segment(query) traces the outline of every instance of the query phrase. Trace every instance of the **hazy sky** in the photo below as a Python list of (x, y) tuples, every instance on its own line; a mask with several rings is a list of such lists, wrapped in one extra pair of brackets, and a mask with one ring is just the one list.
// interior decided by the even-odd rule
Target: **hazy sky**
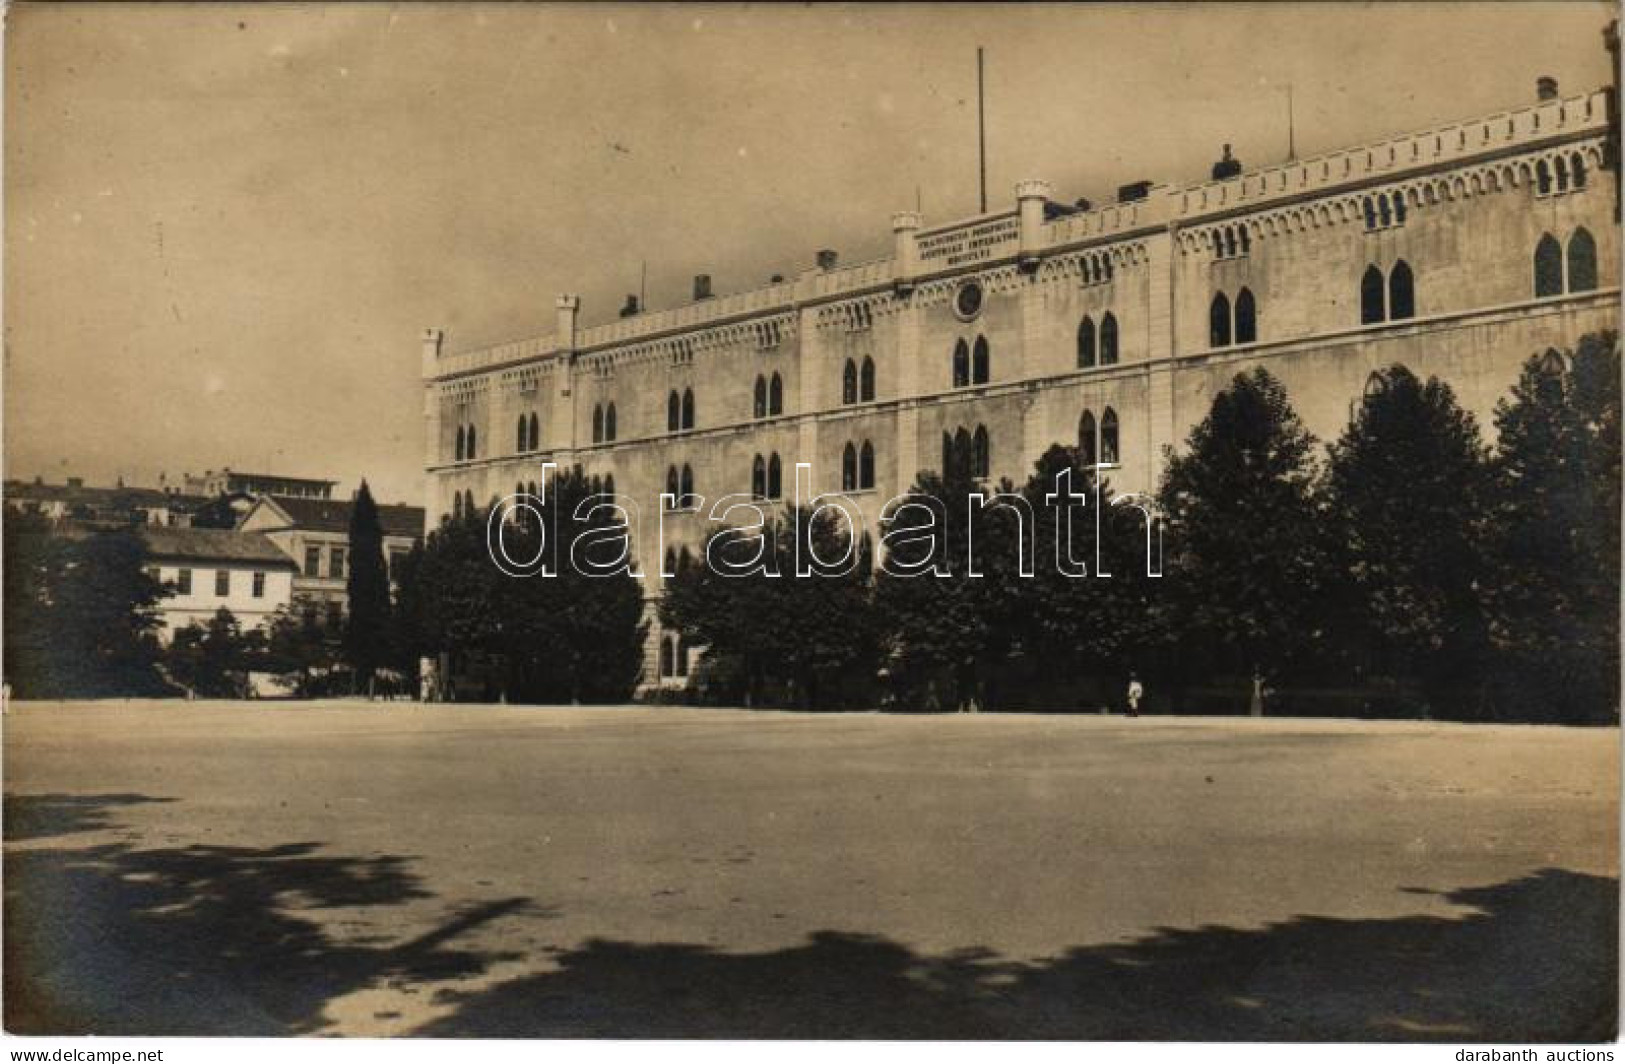
[(975, 211), (975, 47), (987, 47), (990, 207), (1010, 202), (1017, 179), (1047, 177), (1063, 198), (1104, 198), (1132, 179), (1200, 179), (1227, 140), (1248, 167), (1286, 156), (1286, 85), (1292, 84), (1300, 156), (1532, 101), (1536, 75), (1552, 73), (1571, 94), (1609, 80), (1600, 32), (1612, 9), (1604, 3), (1349, 5), (862, 7), (19, 4), (8, 13), (5, 87), (5, 475), (140, 481), (218, 466), (339, 479), (345, 492), (366, 475), (384, 500), (418, 500), (424, 448), (417, 334), (426, 324), (446, 327), (451, 349), (552, 330), (554, 294), (580, 292), (588, 325), (611, 318), (647, 260), (651, 306), (685, 302), (693, 273), (709, 272), (722, 293), (802, 269), (820, 246), (860, 259), (887, 251), (889, 214), (922, 198), (928, 224)]

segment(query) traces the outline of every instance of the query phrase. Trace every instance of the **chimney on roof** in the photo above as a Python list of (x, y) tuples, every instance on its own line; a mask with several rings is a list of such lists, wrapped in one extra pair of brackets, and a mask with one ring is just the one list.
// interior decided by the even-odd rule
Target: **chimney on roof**
[(636, 316), (640, 311), (639, 300), (637, 294), (628, 294), (626, 297), (626, 302), (619, 312), (620, 318), (625, 318)]
[(770, 284), (778, 284), (783, 283), (785, 279), (783, 274), (775, 273), (770, 276)]
[(82, 477), (70, 477), (66, 479), (68, 488), (78, 489), (83, 487), (84, 483)]
[(1152, 182), (1148, 180), (1142, 180), (1119, 186), (1117, 197), (1119, 203), (1124, 203), (1142, 200), (1147, 198)]
[(1222, 158), (1213, 164), (1210, 177), (1214, 180), (1222, 180), (1238, 176), (1242, 171), (1242, 164), (1232, 154), (1231, 144), (1225, 143), (1223, 147)]
[(815, 261), (819, 270), (826, 271), (834, 269), (838, 262), (838, 252), (832, 249), (821, 249), (816, 252)]
[(1559, 84), (1555, 77), (1548, 75), (1537, 77), (1537, 98), (1540, 103), (1557, 99), (1559, 95)]
[(712, 297), (711, 278), (709, 274), (696, 274), (693, 279), (693, 300), (697, 302)]

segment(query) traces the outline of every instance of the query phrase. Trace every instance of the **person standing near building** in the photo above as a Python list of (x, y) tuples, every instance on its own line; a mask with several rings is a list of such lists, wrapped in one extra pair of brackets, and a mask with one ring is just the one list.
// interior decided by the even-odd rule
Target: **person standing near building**
[(1144, 695), (1143, 687), (1136, 673), (1131, 673), (1127, 691), (1128, 715), (1136, 718), (1139, 714), (1139, 705)]

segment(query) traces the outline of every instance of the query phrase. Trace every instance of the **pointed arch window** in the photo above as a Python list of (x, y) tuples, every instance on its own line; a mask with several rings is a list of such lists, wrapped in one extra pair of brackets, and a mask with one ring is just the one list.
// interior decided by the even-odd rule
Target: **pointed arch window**
[(1388, 320), (1402, 320), (1414, 317), (1415, 309), (1414, 276), (1407, 262), (1399, 260), (1390, 271), (1388, 281)]
[(515, 449), (516, 453), (523, 453), (529, 450), (528, 420), (522, 413), (517, 420), (516, 440)]
[(753, 405), (753, 417), (759, 419), (766, 417), (768, 412), (768, 405), (767, 384), (766, 380), (762, 375), (758, 375), (755, 382)]
[(849, 358), (845, 363), (843, 370), (842, 397), (843, 404), (849, 405), (858, 401), (858, 381), (856, 364)]
[(454, 493), (452, 516), (453, 520), (460, 521), (463, 517), (463, 502), (461, 493)]
[(1597, 286), (1597, 267), (1595, 242), (1588, 230), (1582, 227), (1577, 229), (1570, 238), (1567, 253), (1567, 291), (1572, 292), (1593, 291)]
[(989, 434), (984, 426), (979, 424), (972, 439), (971, 458), (971, 467), (972, 475), (980, 479), (985, 479), (989, 477), (991, 463)]
[(1100, 424), (1100, 455), (1102, 464), (1116, 464), (1119, 460), (1119, 431), (1118, 418), (1114, 410), (1109, 407), (1103, 413)]
[(876, 392), (875, 385), (875, 365), (872, 358), (866, 356), (860, 368), (859, 381), (859, 398), (863, 401), (874, 401)]
[(775, 452), (769, 458), (767, 470), (767, 498), (772, 499), (778, 499), (782, 497), (782, 466), (780, 456)]
[(464, 459), (465, 455), (465, 442), (466, 436), (464, 427), (460, 425), (456, 428), (454, 456), (456, 460), (460, 461)]
[(668, 432), (674, 432), (679, 431), (681, 427), (681, 399), (677, 391), (673, 390), (669, 395), (668, 402)]
[(1360, 288), (1361, 310), (1361, 324), (1381, 323), (1385, 318), (1385, 284), (1382, 272), (1373, 264), (1368, 267), (1362, 276)]
[(1097, 427), (1094, 415), (1091, 411), (1085, 410), (1079, 419), (1078, 434), (1078, 447), (1081, 464), (1087, 467), (1093, 467), (1097, 461)]
[(775, 372), (772, 376), (769, 386), (768, 401), (768, 413), (771, 417), (783, 414), (783, 383), (780, 374)]
[(764, 458), (759, 454), (754, 457), (752, 465), (751, 484), (751, 491), (753, 498), (762, 499), (767, 497), (767, 467)]
[(1100, 364), (1104, 366), (1117, 364), (1118, 358), (1118, 324), (1114, 314), (1108, 311), (1102, 319), (1100, 331)]
[(1231, 312), (1228, 297), (1222, 292), (1215, 295), (1210, 306), (1210, 347), (1216, 348), (1228, 346), (1231, 341)]
[(695, 399), (692, 389), (685, 389), (682, 399), (682, 429), (691, 431), (695, 426), (696, 421), (695, 414)]
[(686, 508), (692, 507), (696, 505), (694, 494), (694, 480), (692, 468), (689, 464), (685, 463), (682, 468), (680, 483), (682, 504)]
[(974, 344), (972, 382), (976, 384), (988, 383), (990, 377), (990, 353), (988, 343), (984, 337), (978, 336)]
[[(615, 481), (612, 473), (606, 473), (604, 477), (604, 484), (603, 489), (605, 494), (613, 495), (616, 493), (615, 488)], [(533, 488), (532, 494), (535, 493)]]
[(666, 494), (671, 496), (671, 508), (680, 508), (682, 504), (682, 495), (680, 477), (677, 468), (675, 465), (668, 467), (666, 478)]
[[(609, 442), (616, 441), (618, 432), (616, 404), (612, 402), (606, 407), (605, 426), (605, 440)], [(539, 436), (533, 425), (532, 436), (539, 445)]]
[(1238, 294), (1234, 306), (1234, 339), (1237, 344), (1254, 343), (1257, 339), (1257, 320), (1256, 301), (1249, 288), (1243, 287)]
[[(530, 450), (534, 451), (540, 449), (540, 425), (538, 415), (533, 411), (529, 416), (529, 424)], [(613, 434), (611, 431), (608, 438), (613, 439)]]
[(1571, 157), (1572, 186), (1576, 189), (1583, 189), (1586, 185), (1586, 168), (1583, 156), (1577, 154)]
[(1544, 158), (1536, 162), (1537, 195), (1548, 195), (1552, 190), (1552, 184), (1551, 171), (1548, 163)]
[(1556, 348), (1548, 348), (1542, 357), (1540, 367), (1541, 372), (1549, 375), (1560, 376), (1567, 371), (1567, 365), (1563, 355)]
[(475, 426), (471, 425), (467, 427), (466, 446), (466, 458), (473, 459), (477, 456), (477, 448), (476, 444), (477, 436)]
[(675, 658), (675, 671), (678, 678), (688, 677), (689, 669), (689, 659), (690, 649), (685, 635), (679, 634), (676, 641)]
[(856, 448), (849, 441), (844, 447), (842, 459), (842, 490), (847, 491), (855, 490), (857, 486), (858, 472), (858, 460)]
[(602, 442), (604, 438), (604, 411), (602, 405), (596, 405), (592, 417), (592, 442), (596, 444)]
[(872, 489), (875, 485), (875, 453), (871, 442), (866, 440), (862, 445), (859, 454), (858, 485), (859, 489)]
[(1085, 315), (1079, 326), (1077, 338), (1077, 368), (1089, 368), (1095, 366), (1097, 358), (1096, 349), (1096, 328), (1092, 316)]
[(956, 342), (953, 352), (952, 365), (952, 373), (953, 387), (964, 387), (970, 385), (970, 359), (969, 346), (963, 338)]
[(1563, 288), (1563, 252), (1556, 238), (1548, 233), (1543, 235), (1537, 245), (1534, 256), (1534, 291), (1537, 298), (1562, 294)]
[(476, 516), (476, 510), (473, 496), (471, 490), (465, 490), (464, 495), (464, 508), (465, 516), (472, 518)]
[(674, 645), (670, 638), (662, 637), (660, 641), (660, 653), (659, 668), (661, 678), (671, 678), (674, 674)]

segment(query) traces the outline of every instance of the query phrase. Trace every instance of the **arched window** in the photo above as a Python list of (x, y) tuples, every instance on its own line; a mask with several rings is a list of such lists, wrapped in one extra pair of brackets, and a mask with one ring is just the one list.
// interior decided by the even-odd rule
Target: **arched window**
[(780, 374), (775, 372), (771, 379), (769, 387), (768, 412), (770, 416), (777, 416), (783, 413), (783, 383)]
[(1544, 195), (1551, 193), (1552, 183), (1550, 169), (1546, 159), (1537, 161), (1536, 168), (1537, 194)]
[(463, 503), (461, 493), (454, 493), (452, 516), (454, 520), (460, 521), (463, 516)]
[(1377, 227), (1377, 218), (1375, 204), (1372, 198), (1368, 196), (1363, 199), (1363, 207), (1366, 229), (1374, 229)]
[(1403, 192), (1398, 192), (1393, 195), (1393, 200), (1394, 216), (1396, 224), (1404, 225), (1406, 219), (1407, 209), (1405, 199), (1407, 195)]
[(659, 668), (661, 678), (671, 678), (674, 674), (674, 646), (670, 638), (662, 637), (660, 641), (660, 653)]
[[(531, 450), (536, 450), (540, 448), (539, 416), (533, 411), (529, 417), (529, 441)], [(608, 438), (613, 439), (613, 432), (610, 431)]]
[(1210, 306), (1210, 347), (1216, 348), (1227, 346), (1231, 343), (1231, 319), (1229, 299), (1222, 292), (1215, 295)]
[(668, 400), (668, 431), (675, 432), (681, 428), (681, 400), (678, 393), (674, 390), (670, 394)]
[(856, 447), (849, 441), (844, 447), (842, 461), (842, 489), (848, 491), (856, 489), (858, 480), (858, 461)]
[(1091, 411), (1085, 410), (1080, 418), (1078, 429), (1078, 447), (1081, 463), (1088, 467), (1094, 466), (1097, 460), (1097, 428), (1095, 418)]
[[(605, 440), (611, 442), (617, 439), (617, 414), (615, 402), (611, 402), (607, 407), (605, 419)], [(539, 445), (539, 436), (533, 424), (532, 435)]]
[(1566, 372), (1567, 365), (1563, 355), (1556, 348), (1548, 348), (1542, 357), (1539, 366), (1541, 372), (1550, 375), (1560, 376)]
[(594, 407), (592, 421), (592, 442), (597, 443), (602, 442), (604, 437), (604, 412), (602, 406), (600, 405)]
[(1100, 365), (1115, 365), (1118, 360), (1118, 325), (1114, 314), (1108, 311), (1103, 317), (1100, 330)]
[(475, 505), (471, 490), (465, 490), (464, 495), (464, 508), (465, 516), (472, 518), (476, 516), (476, 512)]
[(1100, 424), (1100, 454), (1102, 464), (1116, 464), (1119, 460), (1119, 433), (1118, 418), (1114, 410), (1108, 407), (1103, 413)]
[(766, 379), (759, 374), (755, 381), (753, 409), (753, 416), (759, 419), (767, 416), (768, 408), (767, 386)]
[(685, 389), (682, 399), (682, 428), (689, 431), (695, 427), (695, 401), (692, 389)]
[(875, 485), (875, 460), (874, 449), (870, 441), (865, 441), (860, 449), (858, 479), (858, 486), (862, 489), (872, 489)]
[(1224, 231), (1224, 253), (1226, 257), (1235, 257), (1237, 251), (1235, 231), (1232, 227), (1227, 227)]
[(1586, 168), (1583, 156), (1576, 154), (1571, 159), (1572, 184), (1575, 189), (1583, 189), (1586, 185)]
[(663, 573), (675, 575), (678, 571), (678, 555), (675, 547), (668, 547), (664, 556)]
[(953, 387), (964, 387), (970, 384), (970, 371), (969, 348), (965, 340), (961, 339), (956, 342), (953, 352), (952, 369)]
[(1561, 192), (1567, 191), (1569, 184), (1569, 177), (1567, 161), (1564, 156), (1560, 155), (1554, 159), (1554, 166), (1556, 177), (1556, 191)]
[(972, 476), (984, 479), (990, 476), (990, 442), (988, 433), (984, 426), (978, 425), (972, 441)]
[(1368, 399), (1381, 394), (1386, 390), (1388, 382), (1386, 376), (1380, 371), (1372, 371), (1369, 375), (1364, 390), (1364, 397)]
[(1383, 195), (1377, 197), (1380, 217), (1380, 222), (1383, 227), (1389, 226), (1392, 220), (1391, 215), (1391, 208), (1388, 196)]
[(1597, 267), (1595, 242), (1588, 230), (1582, 227), (1576, 230), (1569, 240), (1567, 256), (1568, 292), (1581, 292), (1594, 290), (1597, 286)]
[(1543, 235), (1537, 245), (1534, 257), (1534, 290), (1537, 298), (1561, 294), (1563, 290), (1563, 255), (1561, 247), (1555, 237), (1548, 233)]
[(972, 382), (978, 384), (987, 383), (990, 378), (990, 362), (989, 345), (984, 337), (978, 336), (974, 346)]
[(455, 459), (459, 461), (463, 460), (465, 456), (465, 430), (463, 426), (459, 425), (456, 430), (455, 439)]
[(767, 497), (771, 499), (782, 498), (782, 470), (781, 459), (777, 453), (773, 453), (769, 458), (767, 474)]
[(612, 473), (606, 473), (604, 479), (603, 490), (605, 494), (615, 495), (615, 481)]
[(466, 452), (465, 457), (469, 459), (473, 459), (477, 456), (476, 437), (476, 431), (475, 426), (471, 425), (467, 427), (466, 444)]
[(1077, 337), (1077, 367), (1082, 368), (1090, 368), (1096, 364), (1096, 337), (1095, 324), (1091, 316), (1085, 315), (1080, 324)]
[(1257, 338), (1257, 320), (1255, 299), (1249, 288), (1244, 287), (1239, 291), (1234, 308), (1234, 340), (1239, 344), (1256, 342)]
[(843, 367), (842, 402), (847, 405), (858, 401), (858, 385), (856, 364), (849, 358)]
[(1414, 282), (1412, 270), (1404, 260), (1399, 260), (1390, 271), (1388, 283), (1389, 296), (1388, 303), (1388, 315), (1390, 320), (1402, 320), (1414, 317), (1415, 311)]
[(528, 421), (524, 415), (520, 415), (517, 422), (516, 443), (516, 452), (523, 453), (529, 450)]
[(695, 506), (696, 502), (694, 496), (694, 480), (691, 466), (686, 462), (682, 468), (680, 485), (683, 504), (685, 508)]
[(962, 427), (954, 433), (952, 444), (952, 467), (956, 476), (974, 476), (974, 457), (972, 451), (972, 439), (970, 433)]
[(753, 459), (751, 479), (751, 493), (754, 498), (760, 499), (767, 497), (767, 469), (765, 459), (759, 454)]
[(682, 497), (680, 480), (677, 468), (673, 465), (668, 467), (666, 479), (666, 494), (672, 497), (672, 508), (679, 508), (682, 504)]
[(875, 399), (875, 365), (872, 357), (865, 357), (860, 370), (860, 383), (859, 396), (862, 401), (871, 401)]
[(689, 647), (686, 640), (686, 636), (680, 634), (677, 639), (675, 654), (675, 662), (676, 676), (680, 678), (688, 676), (689, 668)]
[(1385, 318), (1385, 285), (1382, 273), (1376, 266), (1372, 265), (1363, 274), (1360, 287), (1361, 309), (1361, 324), (1381, 323)]

